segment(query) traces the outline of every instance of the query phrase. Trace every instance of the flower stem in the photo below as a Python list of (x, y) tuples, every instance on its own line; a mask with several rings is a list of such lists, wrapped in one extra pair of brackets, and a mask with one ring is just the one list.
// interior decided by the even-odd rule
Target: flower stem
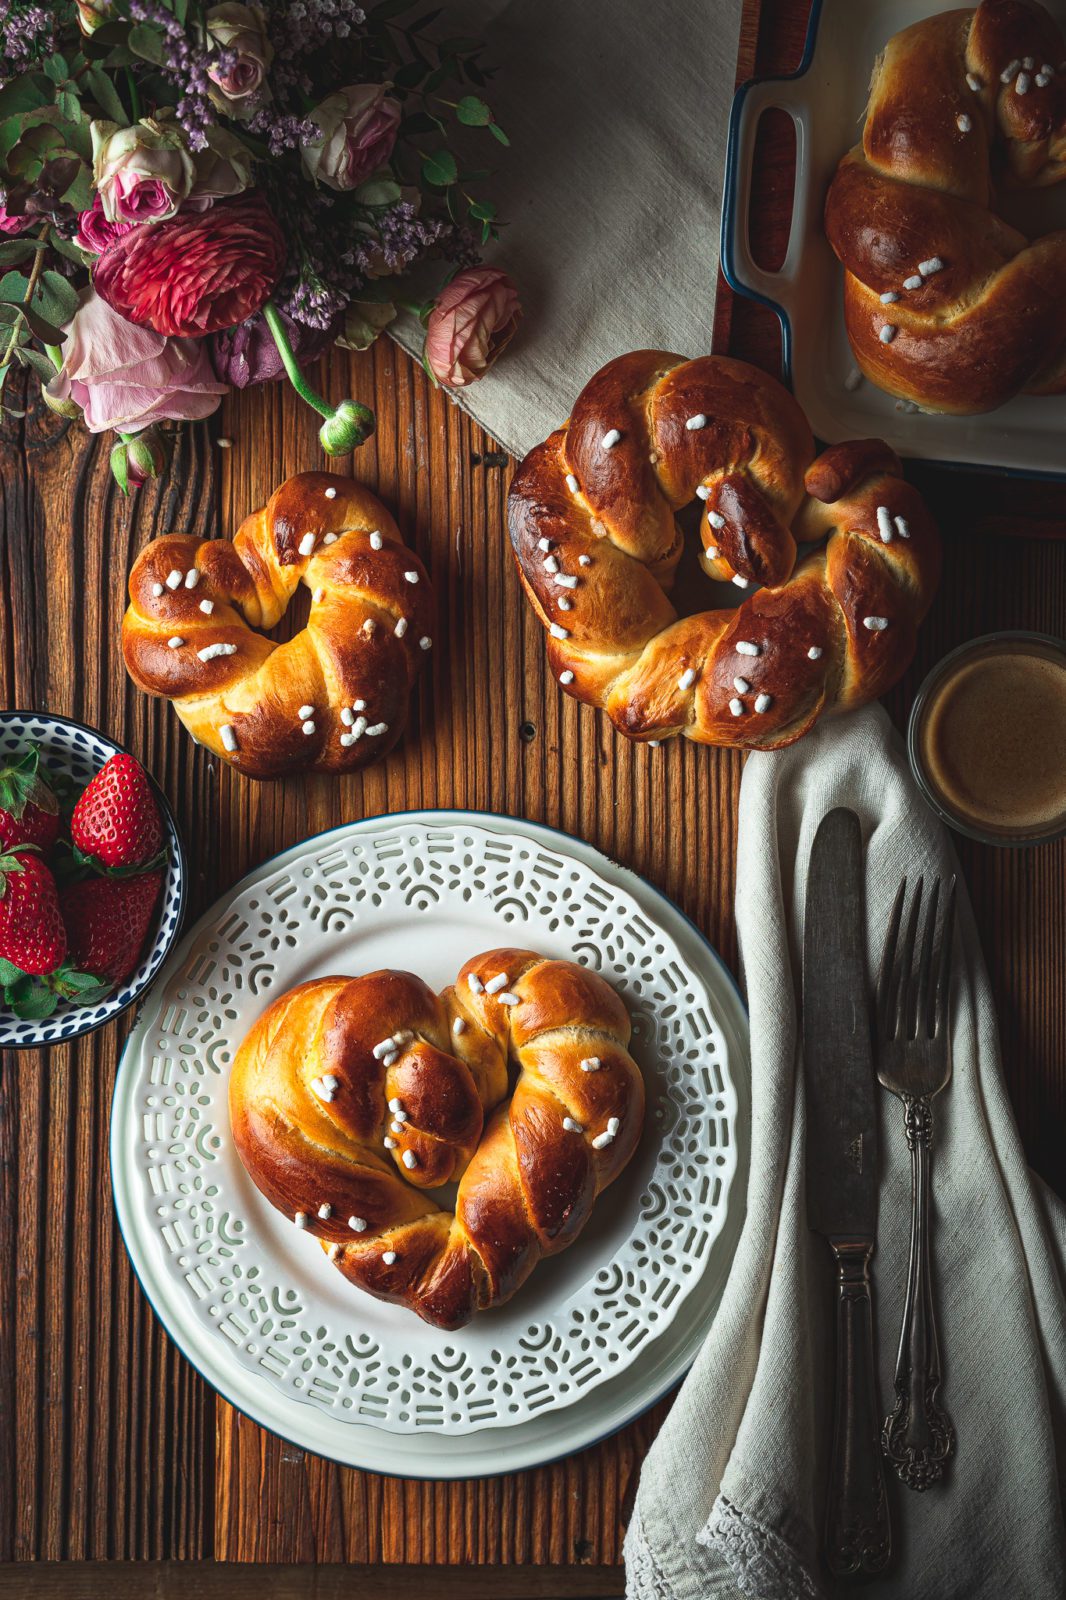
[(324, 417), (331, 418), (334, 409), (313, 389), (304, 376), (296, 360), (283, 324), (275, 306), (268, 300), (262, 309), (265, 320), (280, 354), (288, 378), (301, 397)]
[[(39, 282), (44, 263), (45, 249), (50, 231), (50, 223), (45, 223), (38, 237), (41, 247), (37, 250), (27, 285), (27, 289), (22, 303), (28, 307), (31, 303)], [(6, 368), (10, 363), (20, 338), (20, 325), (17, 320), (11, 332), (11, 337), (3, 357), (0, 361), (0, 369)]]

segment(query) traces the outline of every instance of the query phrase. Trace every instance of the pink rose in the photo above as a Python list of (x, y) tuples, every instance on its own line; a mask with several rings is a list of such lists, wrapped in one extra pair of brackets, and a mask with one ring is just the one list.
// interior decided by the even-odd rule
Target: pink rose
[(229, 103), (244, 99), (258, 90), (273, 59), (274, 49), (267, 36), (264, 12), (259, 4), (244, 4), (234, 0), (224, 0), (208, 10), (205, 18), (208, 37), (215, 50), (223, 50), (229, 53), (227, 64), (223, 67), (216, 58), (208, 68), (208, 76), (217, 91), (210, 97), (224, 109), (231, 108)]
[(97, 192), (89, 210), (82, 212), (78, 219), (77, 242), (84, 250), (95, 255), (102, 254), (110, 244), (130, 231), (134, 224), (126, 222), (114, 222), (107, 220), (100, 196)]
[(309, 115), (321, 132), (321, 138), (301, 149), (301, 157), (306, 171), (313, 180), (339, 191), (352, 191), (388, 161), (394, 147), (401, 115), (400, 104), (387, 93), (388, 85), (366, 84), (347, 87), (327, 97)]
[(48, 397), (60, 401), (72, 400), (82, 408), (86, 426), (95, 433), (113, 429), (135, 433), (162, 419), (198, 420), (214, 412), (227, 388), (215, 379), (206, 345), (199, 340), (164, 337), (150, 328), (137, 327), (119, 315), (91, 289), (84, 292), (79, 308), (65, 330), (64, 365), (48, 386)]
[(521, 314), (517, 288), (509, 276), (498, 268), (474, 267), (458, 273), (438, 296), (427, 323), (425, 359), (435, 379), (444, 387), (460, 388), (481, 378), (513, 337)]
[(17, 216), (9, 215), (5, 208), (0, 205), (0, 234), (8, 236), (20, 234), (33, 224), (34, 218), (29, 216)]
[(93, 155), (93, 181), (99, 193), (105, 217), (111, 222), (158, 222), (173, 216), (191, 189), (195, 178), (195, 165), (186, 144), (184, 132), (168, 113), (157, 118), (146, 118), (126, 128), (108, 120), (94, 120), (90, 126)]

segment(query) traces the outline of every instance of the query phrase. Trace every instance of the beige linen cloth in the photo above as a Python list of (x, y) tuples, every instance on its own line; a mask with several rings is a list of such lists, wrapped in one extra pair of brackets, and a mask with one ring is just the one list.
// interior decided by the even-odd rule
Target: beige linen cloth
[[(805, 873), (814, 832), (827, 809), (844, 804), (859, 813), (866, 843), (867, 962), (874, 972), (900, 875), (950, 875), (956, 864), (947, 836), (918, 796), (900, 744), (880, 707), (816, 725), (795, 747), (749, 757), (740, 794), (737, 913), (751, 1022), (752, 1138), (746, 1222), (717, 1317), (643, 1469), (626, 1545), (628, 1594), (636, 1600), (707, 1600), (732, 1595), (788, 1600), (857, 1591), (833, 1588), (818, 1562), (831, 1412), (833, 1293), (828, 1248), (804, 1223), (804, 1107), (797, 1063), (799, 978)], [(968, 901), (961, 895), (953, 1017), (953, 1080), (934, 1104), (934, 1267), (944, 1378), (941, 1395), (957, 1429), (957, 1449), (946, 1482), (918, 1496), (889, 1476), (895, 1557), (891, 1571), (867, 1588), (872, 1594), (919, 1600), (1060, 1600), (1066, 1589), (1061, 1491), (1066, 1453), (1066, 1209), (1028, 1170), (1004, 1086), (992, 999)], [(885, 1093), (879, 1101), (882, 1161), (878, 1246), (873, 1267), (881, 1410), (890, 1400), (907, 1260), (910, 1172), (899, 1102)]]
[[(485, 258), (509, 271), (519, 285), (525, 315), (516, 338), (485, 378), (455, 395), (460, 405), (510, 452), (520, 457), (564, 420), (584, 383), (605, 361), (634, 348), (661, 348), (695, 356), (709, 350), (714, 310), (727, 123), (735, 76), (741, 0), (454, 0), (448, 7), (448, 31), (470, 31), (486, 40), (486, 58), (498, 68), (484, 93), (512, 144), (505, 152), (485, 133), (469, 146), (473, 164), (497, 169), (493, 191), (504, 226)], [(423, 330), (406, 317), (389, 329), (408, 352), (420, 355)]]

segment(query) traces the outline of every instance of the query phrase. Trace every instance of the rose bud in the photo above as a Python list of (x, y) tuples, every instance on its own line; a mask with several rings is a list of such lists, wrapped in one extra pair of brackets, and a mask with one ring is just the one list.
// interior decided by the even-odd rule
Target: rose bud
[(93, 154), (93, 180), (97, 189), (105, 218), (110, 222), (158, 222), (173, 216), (193, 185), (196, 169), (185, 143), (184, 132), (177, 124), (162, 118), (146, 118), (127, 128), (108, 121), (93, 121), (90, 128)]
[(229, 130), (216, 126), (206, 130), (206, 145), (194, 155), (196, 175), (186, 206), (195, 209), (205, 209), (217, 200), (236, 196), (251, 187), (253, 158), (245, 143)]
[(459, 272), (439, 294), (427, 322), (424, 358), (434, 378), (443, 386), (457, 389), (481, 378), (513, 337), (521, 314), (516, 286), (507, 274), (497, 268), (475, 267)]
[(215, 49), (229, 52), (231, 60), (225, 67), (216, 59), (208, 65), (208, 76), (214, 86), (210, 92), (212, 101), (222, 109), (234, 110), (233, 103), (245, 99), (259, 89), (274, 57), (274, 49), (267, 36), (264, 12), (259, 4), (244, 4), (231, 0), (208, 9), (205, 20), (208, 37)]
[(66, 325), (62, 367), (44, 391), (49, 405), (71, 401), (82, 410), (87, 428), (94, 433), (115, 429), (127, 433), (136, 432), (161, 419), (199, 420), (216, 410), (227, 387), (214, 378), (206, 346), (197, 341), (167, 338), (126, 321), (92, 290), (85, 290), (72, 321)]
[(113, 10), (112, 0), (76, 0), (77, 18), (82, 33), (89, 36), (111, 18)]
[(111, 245), (95, 265), (93, 279), (96, 290), (122, 318), (170, 336), (202, 337), (236, 325), (257, 312), (269, 297), (283, 270), (286, 252), (285, 238), (262, 196), (256, 191), (222, 202), (203, 212), (186, 212), (154, 227), (137, 229)]
[(401, 115), (400, 104), (387, 93), (388, 85), (366, 84), (347, 87), (328, 96), (309, 115), (321, 131), (321, 138), (301, 149), (301, 157), (305, 170), (313, 180), (339, 191), (352, 191), (389, 160), (395, 143)]
[(166, 468), (169, 458), (167, 447), (157, 430), (153, 427), (132, 438), (119, 440), (111, 451), (110, 462), (112, 473), (124, 495), (128, 495), (130, 489), (138, 488), (151, 478), (157, 478)]
[(332, 416), (328, 417), (319, 429), (319, 437), (322, 448), (327, 455), (336, 456), (347, 454), (365, 442), (375, 430), (376, 420), (374, 413), (367, 408), (349, 399), (345, 399), (338, 404)]

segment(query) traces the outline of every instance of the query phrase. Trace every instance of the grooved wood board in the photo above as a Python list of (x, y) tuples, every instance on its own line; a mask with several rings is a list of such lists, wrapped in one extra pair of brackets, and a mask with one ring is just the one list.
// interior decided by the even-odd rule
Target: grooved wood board
[[(171, 474), (127, 505), (110, 482), (104, 445), (38, 408), (0, 434), (0, 681), (5, 706), (47, 707), (90, 722), (132, 745), (174, 801), (193, 864), (191, 917), (265, 856), (343, 820), (411, 807), (456, 805), (524, 816), (578, 835), (638, 870), (675, 898), (735, 966), (732, 901), (739, 756), (675, 743), (658, 751), (629, 746), (599, 717), (564, 698), (546, 675), (541, 631), (523, 602), (507, 549), (503, 512), (509, 470), (483, 461), (492, 444), (385, 340), (361, 358), (335, 352), (321, 376), (331, 398), (350, 393), (376, 407), (379, 431), (352, 469), (395, 508), (404, 531), (433, 572), (439, 603), (437, 641), (403, 746), (383, 765), (355, 779), (253, 786), (192, 745), (168, 706), (146, 700), (124, 677), (117, 645), (127, 571), (143, 543), (166, 529), (227, 533), (289, 473), (321, 464), (314, 419), (279, 386), (230, 397), (211, 424), (181, 430)], [(547, 1469), (462, 1484), (410, 1483), (334, 1467), (264, 1433), (215, 1398), (162, 1334), (133, 1279), (113, 1222), (107, 1164), (109, 1100), (127, 1021), (42, 1055), (6, 1053), (0, 1071), (0, 1558), (10, 1561), (187, 1560), (534, 1565), (591, 1569), (482, 1593), (607, 1593), (640, 1463), (667, 1404), (604, 1443)], [(1032, 1162), (1055, 1181), (1066, 1093), (1066, 844), (1016, 854), (963, 844), (960, 849), (996, 990), (1011, 1090)], [(976, 632), (1013, 624), (1066, 633), (1066, 495), (1061, 488), (924, 470), (918, 475), (946, 530), (946, 576), (914, 666), (890, 702), (901, 720), (924, 669), (948, 648)], [(775, 123), (761, 143), (759, 245), (778, 249), (787, 224), (791, 142)], [(757, 307), (722, 298), (715, 344), (777, 370), (776, 322)], [(758, 70), (788, 70), (802, 46), (806, 0), (764, 0)], [(745, 6), (740, 77), (754, 62), (758, 5)], [(419, 1574), (400, 1575), (373, 1593), (413, 1593)], [(71, 1593), (103, 1592), (91, 1570), (71, 1578)], [(152, 1589), (172, 1593), (173, 1568), (153, 1567)]]

